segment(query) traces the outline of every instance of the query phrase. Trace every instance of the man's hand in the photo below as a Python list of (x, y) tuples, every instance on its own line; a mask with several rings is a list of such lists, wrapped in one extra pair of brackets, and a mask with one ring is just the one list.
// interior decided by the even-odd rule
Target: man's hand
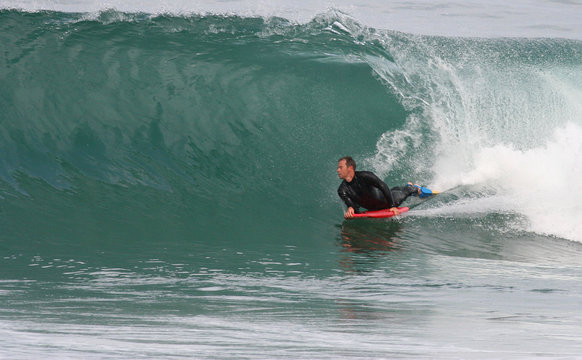
[(394, 214), (395, 215), (400, 215), (400, 210), (398, 208), (394, 207), (390, 209)]
[(344, 218), (348, 219), (349, 218), (353, 218), (353, 216), (355, 213), (355, 211), (353, 207), (349, 207), (345, 213), (344, 216)]

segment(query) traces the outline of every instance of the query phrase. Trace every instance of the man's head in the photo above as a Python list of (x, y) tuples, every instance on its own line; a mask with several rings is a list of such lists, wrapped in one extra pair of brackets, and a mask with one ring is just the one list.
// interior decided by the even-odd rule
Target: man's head
[(349, 182), (353, 179), (355, 172), (356, 164), (352, 157), (348, 156), (344, 156), (338, 160), (338, 167), (337, 169), (338, 177), (345, 180)]

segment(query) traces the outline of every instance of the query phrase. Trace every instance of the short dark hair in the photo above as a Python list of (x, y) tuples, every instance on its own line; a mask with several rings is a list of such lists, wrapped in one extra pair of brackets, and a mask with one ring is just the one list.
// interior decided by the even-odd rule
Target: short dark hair
[(350, 156), (344, 156), (338, 160), (338, 163), (343, 160), (347, 161), (346, 162), (346, 166), (350, 167), (350, 166), (354, 168), (355, 171), (356, 167), (356, 163), (354, 159)]

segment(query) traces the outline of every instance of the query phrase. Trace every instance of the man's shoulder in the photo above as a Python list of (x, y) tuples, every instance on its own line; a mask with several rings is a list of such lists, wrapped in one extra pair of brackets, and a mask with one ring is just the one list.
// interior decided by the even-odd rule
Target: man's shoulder
[(379, 177), (370, 171), (356, 171), (355, 173), (357, 177), (364, 179), (368, 179), (371, 178), (376, 179)]

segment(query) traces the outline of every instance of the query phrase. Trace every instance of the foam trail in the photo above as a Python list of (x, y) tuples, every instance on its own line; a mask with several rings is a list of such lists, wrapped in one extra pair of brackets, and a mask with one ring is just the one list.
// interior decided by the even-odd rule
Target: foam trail
[(553, 235), (582, 242), (582, 225), (579, 220), (582, 216), (582, 191), (576, 184), (582, 175), (582, 143), (579, 139), (582, 135), (582, 127), (570, 122), (566, 127), (556, 130), (554, 137), (545, 145), (526, 151), (522, 151), (501, 145), (480, 149), (475, 155), (475, 170), (459, 175), (459, 182), (464, 185), (487, 184), (497, 190), (495, 197), (500, 202), (491, 204), (492, 210), (505, 208), (526, 216), (529, 221), (529, 230), (539, 233)]

